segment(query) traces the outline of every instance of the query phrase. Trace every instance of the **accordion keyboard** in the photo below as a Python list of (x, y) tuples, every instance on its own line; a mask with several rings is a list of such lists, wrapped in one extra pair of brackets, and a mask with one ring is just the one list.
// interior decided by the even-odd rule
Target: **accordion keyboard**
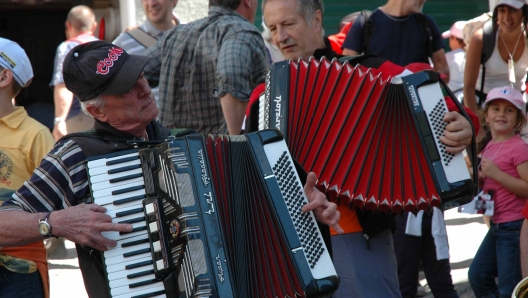
[(139, 155), (136, 150), (122, 152), (113, 157), (89, 161), (87, 165), (88, 169), (91, 189), (94, 203), (102, 206), (107, 209), (106, 213), (112, 217), (112, 222), (119, 223), (129, 223), (133, 224), (133, 230), (127, 233), (113, 232), (103, 232), (103, 236), (117, 241), (118, 245), (103, 253), (111, 295), (118, 298), (142, 296), (149, 297), (167, 297), (164, 293), (164, 286), (161, 280), (156, 279), (150, 248), (142, 202), (146, 198), (145, 185)]

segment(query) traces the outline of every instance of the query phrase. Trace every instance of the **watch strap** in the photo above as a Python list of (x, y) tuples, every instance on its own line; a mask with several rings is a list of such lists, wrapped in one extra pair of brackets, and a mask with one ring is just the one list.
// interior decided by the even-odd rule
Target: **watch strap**
[(44, 215), (44, 217), (38, 222), (45, 221), (47, 222), (47, 220), (49, 217), (51, 213), (51, 212), (52, 211), (48, 212)]

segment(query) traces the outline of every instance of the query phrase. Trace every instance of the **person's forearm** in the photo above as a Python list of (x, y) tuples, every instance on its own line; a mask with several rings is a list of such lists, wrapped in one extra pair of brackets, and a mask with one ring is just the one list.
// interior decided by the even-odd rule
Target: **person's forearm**
[(55, 113), (55, 117), (59, 117), (65, 121), (69, 111), (72, 104), (73, 98), (73, 94), (66, 88), (64, 83), (54, 86), (54, 97)]
[(501, 171), (491, 177), (490, 177), (510, 191), (516, 195), (523, 198), (528, 197), (528, 183), (520, 178), (516, 178), (502, 171)]
[(526, 219), (525, 219), (522, 226), (520, 237), (520, 251), (521, 263), (522, 277), (524, 278), (528, 276), (528, 220)]
[(240, 100), (228, 92), (227, 94), (220, 99), (225, 120), (227, 124), (229, 135), (237, 135), (241, 132), (246, 110), (247, 102)]
[(38, 232), (38, 222), (44, 217), (44, 213), (31, 213), (23, 211), (14, 210), (12, 211), (6, 211), (0, 212), (0, 247), (17, 246), (22, 246), (31, 243), (44, 240), (44, 237)]
[(464, 101), (464, 106), (470, 109), (475, 113), (477, 113), (477, 104), (476, 100), (475, 89), (473, 88), (466, 87), (464, 90), (464, 98), (463, 103)]

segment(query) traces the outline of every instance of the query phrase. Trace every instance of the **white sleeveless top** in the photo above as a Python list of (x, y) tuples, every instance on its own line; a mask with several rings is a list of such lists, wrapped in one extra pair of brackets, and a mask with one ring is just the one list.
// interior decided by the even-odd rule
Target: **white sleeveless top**
[[(486, 72), (483, 92), (487, 93), (492, 89), (497, 87), (510, 86), (508, 66), (507, 62), (504, 61), (501, 56), (498, 49), (499, 36), (497, 31), (495, 39), (495, 47), (491, 56), (485, 64), (486, 68)], [(524, 89), (523, 85), (525, 80), (526, 72), (528, 65), (528, 41), (525, 37), (525, 45), (523, 53), (519, 60), (515, 62), (515, 69), (516, 83), (512, 84), (514, 88), (520, 91)], [(480, 90), (481, 82), (481, 77), (480, 75), (477, 81), (476, 90)], [(480, 74), (482, 72), (482, 66), (481, 68)]]

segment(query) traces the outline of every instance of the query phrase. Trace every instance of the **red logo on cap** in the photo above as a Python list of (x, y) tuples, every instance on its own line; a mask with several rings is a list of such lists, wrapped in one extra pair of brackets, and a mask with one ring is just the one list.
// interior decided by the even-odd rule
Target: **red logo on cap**
[(97, 69), (96, 73), (99, 74), (105, 75), (109, 72), (111, 67), (114, 65), (114, 61), (118, 60), (119, 56), (123, 53), (123, 49), (114, 47), (112, 47), (109, 51), (108, 57), (103, 60), (98, 61), (97, 65)]

